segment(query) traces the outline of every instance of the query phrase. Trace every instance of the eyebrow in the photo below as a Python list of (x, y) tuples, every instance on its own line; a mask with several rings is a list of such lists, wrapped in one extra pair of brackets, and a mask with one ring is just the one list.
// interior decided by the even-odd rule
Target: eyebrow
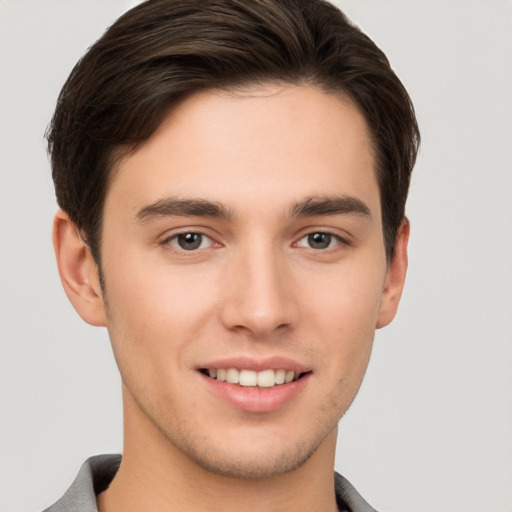
[(352, 196), (344, 196), (322, 197), (309, 197), (295, 204), (291, 209), (291, 216), (296, 217), (306, 217), (326, 215), (353, 214), (360, 214), (371, 218), (371, 212), (368, 206), (361, 200)]
[(198, 199), (182, 199), (170, 197), (162, 199), (144, 207), (137, 212), (136, 219), (141, 222), (145, 222), (157, 217), (176, 216), (191, 216), (212, 217), (227, 220), (231, 220), (233, 216), (232, 212), (221, 203)]
[[(234, 215), (232, 211), (221, 203), (202, 199), (183, 199), (169, 197), (157, 201), (140, 209), (135, 216), (139, 222), (146, 222), (158, 217), (177, 216), (187, 216), (210, 217), (229, 221), (233, 219)], [(364, 202), (354, 196), (338, 196), (332, 197), (314, 196), (295, 203), (290, 210), (290, 216), (300, 218), (325, 215), (360, 214), (371, 218), (371, 211)]]

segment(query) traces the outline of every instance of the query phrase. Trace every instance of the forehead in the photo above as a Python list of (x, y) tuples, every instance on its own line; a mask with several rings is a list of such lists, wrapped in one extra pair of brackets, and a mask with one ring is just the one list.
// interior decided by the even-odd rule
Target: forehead
[(116, 202), (121, 198), (135, 210), (166, 196), (199, 197), (222, 202), (234, 210), (261, 202), (268, 205), (296, 201), (303, 197), (329, 194), (360, 196), (378, 208), (379, 201), (372, 146), (365, 120), (353, 103), (341, 95), (326, 93), (311, 87), (281, 85), (252, 87), (234, 91), (209, 91), (195, 94), (177, 106), (148, 141), (120, 162), (107, 195), (106, 214), (110, 203)]

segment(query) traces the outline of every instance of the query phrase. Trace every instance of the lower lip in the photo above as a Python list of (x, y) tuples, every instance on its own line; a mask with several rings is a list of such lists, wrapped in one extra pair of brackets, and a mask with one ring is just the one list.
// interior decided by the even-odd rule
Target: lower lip
[(257, 413), (271, 412), (281, 408), (294, 399), (304, 388), (308, 383), (311, 373), (306, 374), (296, 381), (267, 388), (245, 387), (217, 380), (200, 373), (206, 384), (216, 395), (236, 408), (243, 411)]

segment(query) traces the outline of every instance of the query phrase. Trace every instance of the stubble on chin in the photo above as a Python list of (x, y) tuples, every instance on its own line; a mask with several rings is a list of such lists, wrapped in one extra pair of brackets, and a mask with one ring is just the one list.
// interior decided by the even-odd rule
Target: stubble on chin
[(180, 432), (174, 432), (172, 436), (165, 434), (167, 441), (180, 451), (186, 458), (202, 469), (212, 474), (228, 478), (244, 480), (260, 480), (274, 478), (294, 471), (301, 467), (312, 458), (331, 433), (336, 438), (339, 418), (333, 419), (333, 421), (318, 428), (309, 439), (298, 439), (287, 446), (282, 443), (272, 446), (265, 445), (259, 452), (253, 445), (249, 448), (236, 446), (230, 446), (223, 443), (217, 443), (204, 439), (200, 440), (191, 437), (190, 433)]

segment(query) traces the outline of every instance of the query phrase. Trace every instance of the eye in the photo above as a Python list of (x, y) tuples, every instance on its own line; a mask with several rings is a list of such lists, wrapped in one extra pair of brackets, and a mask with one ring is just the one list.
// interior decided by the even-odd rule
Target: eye
[(206, 248), (211, 246), (213, 242), (211, 238), (203, 234), (194, 232), (184, 232), (186, 233), (181, 233), (168, 238), (165, 242), (178, 249), (182, 251), (193, 251)]
[(329, 233), (321, 232), (315, 232), (304, 236), (297, 242), (297, 246), (302, 247), (306, 247), (317, 250), (328, 249), (337, 245), (343, 242), (339, 236)]

